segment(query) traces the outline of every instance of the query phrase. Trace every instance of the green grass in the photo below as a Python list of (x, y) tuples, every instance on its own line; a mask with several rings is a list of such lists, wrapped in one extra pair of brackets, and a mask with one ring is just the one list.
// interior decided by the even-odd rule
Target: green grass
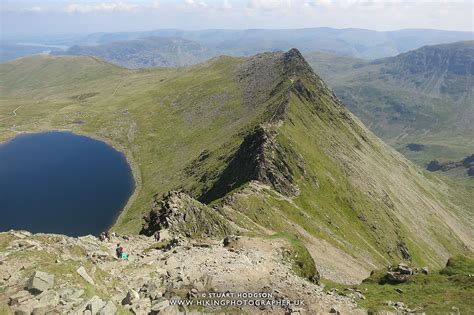
[[(1, 121), (0, 141), (9, 139), (16, 134), (10, 130), (34, 132), (55, 129), (65, 129), (105, 140), (124, 152), (131, 163), (137, 183), (137, 190), (128, 210), (119, 217), (116, 227), (120, 232), (137, 232), (142, 224), (142, 216), (150, 210), (150, 202), (154, 193), (162, 194), (171, 189), (194, 184), (195, 180), (183, 174), (182, 170), (205, 149), (213, 150), (220, 147), (234, 134), (239, 132), (263, 109), (243, 107), (238, 83), (234, 79), (232, 71), (239, 60), (227, 58), (220, 59), (211, 66), (202, 65), (184, 70), (149, 70), (135, 71), (118, 68), (92, 58), (70, 57), (65, 58), (32, 57), (13, 64), (7, 63), (0, 66), (2, 96), (0, 104), (0, 117), (8, 117), (14, 109), (21, 105), (16, 116)], [(90, 95), (78, 102), (76, 95)]]
[[(89, 57), (67, 57), (57, 58), (38, 56), (0, 65), (1, 84), (0, 117), (8, 118), (0, 121), (0, 140), (7, 140), (16, 135), (15, 131), (33, 132), (55, 129), (65, 129), (103, 139), (125, 153), (132, 166), (137, 183), (137, 189), (126, 210), (122, 212), (113, 229), (121, 233), (137, 233), (143, 223), (142, 217), (150, 211), (153, 197), (176, 189), (185, 191), (195, 198), (202, 197), (219, 180), (247, 134), (259, 124), (270, 121), (278, 107), (288, 101), (283, 121), (274, 140), (285, 154), (268, 153), (267, 158), (274, 158), (275, 168), (287, 166), (291, 171), (293, 184), (299, 188), (299, 194), (290, 197), (280, 195), (270, 188), (252, 192), (245, 177), (239, 183), (223, 182), (226, 196), (210, 203), (218, 209), (227, 202), (230, 209), (223, 211), (227, 218), (258, 234), (293, 233), (304, 244), (313, 237), (324, 240), (358, 260), (381, 266), (403, 260), (396, 243), (405, 242), (415, 263), (440, 268), (444, 263), (444, 257), (467, 252), (461, 237), (472, 238), (470, 201), (473, 193), (435, 175), (423, 172), (370, 133), (342, 107), (334, 101), (333, 95), (304, 69), (296, 74), (280, 63), (264, 77), (276, 77), (260, 104), (245, 104), (238, 70), (244, 59), (224, 57), (193, 67), (177, 69), (126, 70)], [(307, 265), (303, 264), (298, 272), (308, 275)], [(296, 155), (303, 161), (304, 170), (298, 165)], [(21, 105), (16, 116), (8, 116)], [(296, 83), (303, 87), (306, 92), (298, 91)], [(439, 216), (447, 214), (449, 221)]]
[(272, 239), (284, 239), (289, 243), (290, 247), (290, 258), (292, 265), (292, 269), (295, 274), (299, 276), (307, 279), (311, 281), (315, 282), (319, 281), (319, 274), (313, 259), (305, 246), (303, 241), (296, 236), (289, 233), (283, 233), (279, 233), (266, 237)]
[[(474, 308), (474, 302), (472, 299), (474, 292), (474, 259), (463, 256), (458, 256), (450, 259), (448, 266), (440, 271), (433, 271), (426, 275), (421, 273), (414, 276), (404, 283), (395, 285), (389, 284), (379, 284), (380, 279), (386, 274), (386, 270), (379, 270), (375, 272), (365, 281), (361, 285), (355, 286), (348, 286), (337, 284), (327, 280), (323, 280), (327, 290), (337, 288), (342, 294), (346, 288), (360, 289), (366, 298), (357, 300), (359, 306), (364, 308), (371, 312), (375, 312), (383, 310), (393, 310), (385, 304), (387, 301), (398, 302), (402, 302), (412, 309), (421, 308), (421, 311), (431, 314), (442, 314), (453, 312), (453, 307), (458, 308), (461, 314), (469, 314)], [(402, 293), (397, 292), (396, 289), (402, 290)]]

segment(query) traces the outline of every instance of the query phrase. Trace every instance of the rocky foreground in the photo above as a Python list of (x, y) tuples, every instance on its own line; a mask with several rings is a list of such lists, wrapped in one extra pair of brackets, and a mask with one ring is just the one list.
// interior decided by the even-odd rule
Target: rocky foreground
[[(167, 230), (161, 232), (161, 240), (157, 243), (154, 238), (145, 236), (114, 236), (104, 242), (91, 235), (77, 238), (50, 234), (33, 234), (23, 231), (0, 232), (0, 313), (29, 314), (143, 314), (216, 313), (283, 314), (358, 313), (356, 302), (352, 298), (325, 292), (322, 286), (302, 278), (293, 273), (286, 242), (282, 240), (245, 237), (228, 237), (224, 240), (209, 240), (203, 241), (171, 236)], [(117, 243), (121, 244), (129, 255), (128, 261), (115, 258), (115, 248)], [(252, 298), (238, 293), (258, 293)], [(178, 306), (182, 302), (195, 304)]]

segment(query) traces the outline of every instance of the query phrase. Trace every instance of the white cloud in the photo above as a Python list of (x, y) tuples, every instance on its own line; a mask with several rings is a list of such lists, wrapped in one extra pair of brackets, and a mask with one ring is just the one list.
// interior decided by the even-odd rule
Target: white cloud
[(203, 8), (207, 8), (208, 6), (208, 4), (206, 2), (202, 1), (188, 0), (184, 0), (184, 8), (189, 9)]
[(275, 10), (291, 8), (292, 4), (292, 0), (250, 0), (248, 3), (247, 7), (250, 9), (261, 10)]
[(102, 12), (121, 11), (132, 11), (138, 9), (139, 5), (122, 2), (102, 2), (104, 3), (84, 4), (85, 3), (79, 4), (70, 4), (65, 8), (65, 12), (72, 13), (78, 12), (79, 13), (86, 13), (97, 12), (104, 11)]
[(33, 7), (25, 8), (24, 11), (31, 12), (42, 12), (45, 10), (42, 7), (38, 6), (31, 6)]

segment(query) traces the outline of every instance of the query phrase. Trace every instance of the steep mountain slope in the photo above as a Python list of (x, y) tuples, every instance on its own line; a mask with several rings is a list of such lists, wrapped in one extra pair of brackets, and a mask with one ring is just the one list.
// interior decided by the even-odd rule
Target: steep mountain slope
[(171, 67), (184, 66), (198, 63), (216, 55), (196, 42), (175, 38), (147, 37), (149, 38), (113, 42), (101, 45), (91, 46), (80, 46), (76, 45), (71, 47), (66, 51), (56, 53), (62, 55), (78, 55), (95, 56), (116, 64), (129, 68), (166, 67)]
[[(168, 191), (179, 189), (210, 207), (235, 224), (239, 232), (260, 236), (291, 232), (305, 244), (323, 276), (341, 282), (359, 282), (374, 268), (403, 260), (439, 267), (453, 254), (471, 252), (473, 245), (472, 209), (469, 203), (473, 193), (421, 170), (374, 136), (344, 106), (313, 71), (298, 51), (294, 49), (286, 53), (268, 53), (249, 58), (221, 57), (191, 68), (152, 70), (124, 70), (92, 58), (78, 57), (37, 57), (1, 64), (2, 89), (1, 112), (2, 139), (7, 139), (17, 132), (62, 128), (106, 139), (127, 153), (138, 182), (138, 190), (114, 227), (119, 231), (138, 232), (143, 223), (141, 217), (151, 211), (147, 225), (158, 227), (161, 202)], [(7, 116), (22, 104), (16, 115)], [(57, 73), (57, 78), (46, 73)]]
[[(474, 152), (474, 131), (472, 122), (474, 118), (473, 88), (474, 84), (474, 41), (470, 41), (434, 46), (428, 46), (390, 58), (368, 62), (340, 57), (314, 54), (309, 58), (315, 71), (323, 70), (323, 76), (352, 111), (366, 123), (375, 133), (394, 146), (411, 159), (425, 165), (431, 160), (436, 159), (458, 160)], [(411, 144), (420, 144), (419, 150), (413, 150)]]

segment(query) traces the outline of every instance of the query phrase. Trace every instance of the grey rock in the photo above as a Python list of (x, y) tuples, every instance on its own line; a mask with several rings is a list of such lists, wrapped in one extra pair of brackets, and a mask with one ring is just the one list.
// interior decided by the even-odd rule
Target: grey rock
[(164, 299), (159, 299), (161, 300), (155, 301), (152, 305), (151, 310), (154, 312), (159, 312), (166, 308), (166, 307), (170, 306), (170, 302), (168, 300)]
[(80, 298), (84, 293), (84, 290), (82, 289), (78, 289), (74, 291), (69, 297), (69, 298), (74, 299)]
[(90, 284), (94, 285), (95, 284), (94, 281), (89, 275), (83, 266), (80, 266), (76, 271), (82, 278)]
[(93, 296), (90, 300), (87, 301), (86, 306), (86, 310), (89, 310), (93, 313), (91, 314), (96, 314), (107, 304), (102, 299), (97, 296)]
[(135, 303), (139, 301), (140, 297), (138, 293), (134, 290), (133, 289), (129, 289), (126, 296), (122, 301), (122, 305), (130, 305)]
[(116, 313), (117, 309), (113, 302), (112, 301), (108, 301), (105, 306), (100, 310), (98, 314), (101, 315), (113, 315)]
[(22, 290), (9, 297), (9, 305), (12, 306), (23, 304), (29, 300), (33, 297), (28, 291), (24, 290)]
[(395, 271), (399, 272), (401, 274), (411, 275), (413, 274), (413, 270), (405, 264), (401, 263), (397, 266), (397, 267)]
[(42, 293), (38, 296), (36, 301), (33, 302), (34, 307), (33, 308), (32, 315), (44, 315), (56, 307), (59, 303), (59, 295), (57, 292), (49, 290)]
[(69, 314), (74, 315), (78, 314), (82, 314), (84, 313), (86, 309), (87, 303), (88, 302), (84, 301), (80, 303), (74, 306), (74, 307), (69, 313)]
[(29, 305), (22, 305), (15, 310), (14, 314), (17, 315), (31, 315), (32, 310), (32, 306), (28, 304)]
[(149, 298), (150, 300), (154, 300), (162, 296), (164, 292), (164, 290), (159, 282), (155, 280), (149, 280), (148, 282), (143, 285), (139, 292), (139, 295), (143, 297)]
[(422, 273), (427, 274), (429, 273), (429, 270), (427, 266), (423, 267), (422, 268)]
[(54, 276), (48, 273), (40, 271), (36, 271), (31, 277), (28, 282), (28, 290), (33, 293), (40, 293), (47, 290), (52, 288), (54, 285)]
[(388, 272), (386, 276), (385, 276), (383, 280), (388, 283), (389, 283), (393, 284), (406, 282), (410, 277), (410, 274), (403, 274), (399, 272)]
[(45, 306), (52, 305), (50, 306), (54, 306), (58, 304), (59, 302), (59, 294), (55, 291), (49, 290), (47, 291), (46, 291), (37, 296), (38, 305), (39, 304)]

